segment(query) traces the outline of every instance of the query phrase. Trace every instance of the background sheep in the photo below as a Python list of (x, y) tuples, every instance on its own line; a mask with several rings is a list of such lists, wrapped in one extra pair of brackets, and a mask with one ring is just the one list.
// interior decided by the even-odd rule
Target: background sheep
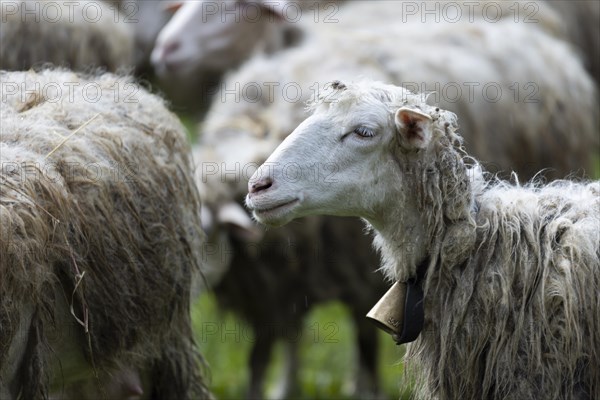
[(180, 2), (181, 6), (158, 35), (151, 57), (155, 72), (163, 89), (178, 107), (198, 112), (197, 108), (206, 106), (211, 96), (224, 73), (239, 66), (256, 53), (271, 54), (299, 43), (321, 13), (335, 13), (338, 2), (333, 0), (304, 2), (283, 0), (273, 1), (256, 0), (252, 1), (220, 1), (207, 1)]
[(4, 398), (43, 398), (52, 392), (54, 396), (76, 398), (82, 392), (95, 399), (116, 385), (114, 374), (121, 378), (131, 369), (140, 379), (144, 394), (150, 398), (208, 398), (199, 369), (200, 356), (194, 346), (189, 317), (190, 280), (199, 267), (202, 241), (198, 192), (193, 181), (187, 138), (177, 118), (166, 110), (164, 103), (127, 79), (108, 74), (88, 78), (68, 71), (1, 72), (1, 143), (2, 179), (0, 183), (1, 270), (0, 295), (0, 395)]
[(548, 0), (548, 3), (559, 12), (565, 23), (569, 40), (576, 45), (587, 69), (594, 78), (597, 84), (600, 84), (600, 2), (591, 0), (577, 0), (573, 1), (553, 0)]
[[(259, 221), (277, 226), (302, 216), (318, 214), (363, 216), (376, 233), (375, 244), (383, 255), (383, 269), (390, 279), (415, 282), (423, 287), (425, 322), (419, 338), (409, 346), (408, 360), (419, 370), (420, 399), (503, 399), (507, 398), (588, 399), (600, 397), (600, 371), (594, 367), (600, 363), (600, 318), (598, 298), (600, 287), (600, 181), (589, 183), (558, 181), (546, 186), (522, 186), (484, 179), (478, 165), (467, 167), (454, 114), (425, 104), (422, 97), (399, 87), (373, 82), (350, 84), (339, 83), (316, 101), (314, 113), (281, 144), (249, 181), (247, 203)], [(302, 171), (324, 160), (334, 161), (340, 166), (335, 181), (316, 181), (305, 173), (293, 181), (285, 178), (284, 166), (294, 163)]]
[(88, 70), (93, 67), (101, 67), (114, 71), (121, 67), (133, 66), (133, 26), (126, 15), (120, 13), (116, 5), (98, 1), (90, 1), (84, 0), (75, 2), (45, 1), (23, 1), (1, 0), (0, 8), (0, 69), (11, 70), (23, 70), (49, 63), (77, 70)]
[(181, 3), (180, 8), (158, 35), (152, 54), (152, 61), (159, 76), (166, 76), (170, 73), (177, 74), (208, 70), (223, 71), (236, 67), (261, 48), (269, 53), (288, 45), (283, 28), (292, 29), (286, 24), (281, 7), (287, 2), (273, 2), (273, 5), (260, 1), (249, 2), (237, 1), (228, 3), (224, 1), (215, 2), (199, 1), (195, 2)]
[[(570, 173), (591, 173), (590, 148), (598, 149), (598, 103), (593, 82), (568, 44), (547, 33), (552, 25), (554, 13), (540, 5), (540, 24), (516, 23), (509, 17), (490, 24), (481, 18), (448, 23), (417, 19), (398, 24), (401, 17), (371, 23), (368, 30), (359, 30), (356, 15), (385, 12), (384, 8), (367, 7), (363, 2), (346, 4), (337, 16), (339, 21), (313, 40), (269, 58), (254, 58), (224, 81), (201, 127), (202, 143), (222, 149), (219, 156), (229, 164), (261, 161), (282, 141), (305, 116), (304, 104), (318, 89), (317, 83), (329, 82), (337, 77), (348, 78), (362, 76), (391, 81), (421, 91), (434, 91), (429, 101), (458, 113), (465, 131), (466, 146), (469, 151), (487, 162), (491, 171), (509, 171), (512, 167), (526, 180), (543, 168), (549, 168), (544, 174), (549, 177), (564, 176)], [(259, 142), (251, 153), (243, 154), (250, 142)], [(399, 12), (391, 2), (385, 2), (391, 14)], [(348, 36), (346, 22), (353, 26), (351, 40)], [(257, 147), (265, 153), (257, 155)], [(243, 181), (237, 189), (243, 191)]]
[[(208, 232), (204, 264), (219, 305), (224, 309), (234, 311), (248, 322), (253, 330), (255, 340), (249, 357), (250, 381), (246, 394), (247, 398), (265, 398), (264, 389), (267, 368), (272, 358), (272, 351), (276, 342), (282, 340), (285, 344), (283, 374), (272, 396), (279, 399), (299, 396), (298, 373), (300, 361), (298, 349), (304, 318), (314, 307), (329, 301), (339, 300), (349, 307), (356, 330), (356, 348), (358, 353), (353, 392), (359, 398), (373, 398), (380, 396), (377, 366), (377, 353), (378, 345), (376, 328), (363, 317), (385, 291), (387, 286), (380, 275), (374, 271), (379, 259), (369, 246), (369, 238), (362, 232), (359, 220), (314, 217), (302, 223), (275, 230), (265, 230), (254, 225), (228, 187), (221, 182), (221, 173), (211, 174), (213, 163), (209, 168), (200, 164), (195, 171), (204, 202), (203, 224)], [(210, 161), (210, 150), (196, 147), (193, 155), (204, 162)]]

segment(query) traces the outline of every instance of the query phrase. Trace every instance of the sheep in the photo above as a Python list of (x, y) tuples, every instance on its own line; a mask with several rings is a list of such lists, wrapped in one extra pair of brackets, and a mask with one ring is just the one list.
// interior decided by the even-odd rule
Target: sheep
[(100, 1), (89, 1), (85, 0), (73, 2), (39, 1), (23, 1), (1, 0), (0, 8), (0, 69), (11, 70), (24, 70), (34, 67), (42, 67), (46, 62), (76, 70), (86, 71), (94, 67), (101, 67), (111, 71), (133, 66), (133, 26), (126, 15), (119, 12), (117, 6)]
[(211, 1), (180, 2), (180, 7), (158, 35), (151, 56), (151, 61), (162, 88), (179, 107), (194, 111), (208, 103), (223, 73), (236, 68), (255, 53), (271, 54), (296, 45), (302, 41), (311, 23), (322, 14), (334, 14), (338, 6), (336, 0), (303, 2), (285, 0), (269, 1), (261, 0), (245, 1), (241, 0), (231, 1)]
[[(388, 278), (423, 288), (424, 325), (417, 339), (408, 345), (407, 361), (418, 374), (417, 397), (425, 399), (527, 399), (587, 399), (600, 397), (600, 325), (600, 182), (556, 181), (546, 185), (531, 183), (522, 185), (485, 177), (481, 166), (464, 152), (455, 114), (424, 103), (423, 96), (401, 87), (375, 82), (364, 81), (355, 83), (336, 82), (315, 101), (312, 113), (274, 152), (249, 180), (246, 202), (257, 221), (277, 227), (299, 217), (318, 214), (362, 217), (375, 234), (374, 244), (382, 256), (382, 269)], [(317, 180), (303, 172), (324, 160), (337, 163), (339, 171), (327, 181)], [(286, 179), (282, 171), (292, 163), (299, 171), (294, 180)]]
[(210, 398), (201, 374), (202, 359), (194, 345), (189, 312), (191, 279), (200, 268), (203, 236), (200, 223), (200, 200), (193, 176), (189, 144), (184, 130), (177, 118), (166, 109), (164, 102), (127, 78), (107, 73), (91, 76), (67, 70), (51, 70), (0, 73), (1, 120), (0, 241), (0, 398), (71, 398), (97, 398), (117, 392), (124, 397), (142, 393), (148, 398)]
[(589, 72), (594, 78), (597, 85), (600, 85), (600, 3), (596, 1), (590, 0), (564, 1), (566, 0), (548, 0), (549, 4), (556, 9), (565, 20), (568, 38), (578, 49), (585, 62), (585, 66)]
[[(321, 84), (337, 77), (350, 79), (360, 76), (389, 81), (421, 91), (434, 91), (429, 100), (458, 113), (465, 129), (467, 150), (490, 163), (487, 169), (499, 172), (514, 168), (524, 177), (529, 178), (542, 169), (548, 178), (564, 176), (569, 173), (590, 174), (592, 160), (588, 148), (598, 148), (598, 131), (599, 110), (595, 85), (570, 46), (550, 33), (555, 14), (547, 9), (542, 20), (543, 3), (540, 4), (539, 24), (517, 23), (510, 17), (491, 23), (480, 17), (470, 22), (466, 14), (463, 20), (452, 23), (430, 19), (421, 24), (420, 19), (399, 23), (402, 17), (370, 24), (368, 30), (361, 30), (353, 9), (363, 7), (367, 14), (368, 8), (363, 2), (352, 2), (340, 8), (339, 24), (332, 24), (331, 29), (297, 47), (269, 57), (255, 57), (223, 81), (201, 126), (201, 143), (223, 149), (222, 157), (229, 164), (256, 161), (261, 158), (245, 159), (243, 152), (246, 142), (260, 142), (263, 159), (305, 118), (304, 105)], [(238, 190), (244, 191), (244, 183), (239, 181)], [(393, 3), (385, 2), (394, 13)], [(385, 12), (372, 6), (372, 12)]]
[[(273, 6), (262, 1), (247, 2), (237, 1), (232, 3), (199, 1), (197, 2), (183, 3), (166, 26), (160, 31), (150, 58), (159, 76), (192, 72), (198, 70), (209, 70), (224, 71), (237, 66), (260, 47), (264, 47), (264, 51), (272, 52), (285, 46), (285, 35), (282, 30), (286, 23), (280, 9), (276, 10)], [(275, 6), (283, 7), (282, 2), (272, 2)]]
[(234, 196), (228, 185), (220, 179), (224, 176), (213, 168), (218, 164), (211, 148), (195, 146), (192, 152), (199, 163), (196, 169), (196, 179), (203, 201), (203, 225), (207, 234), (204, 262), (206, 286), (211, 287), (221, 308), (233, 311), (247, 321), (253, 330), (255, 339), (248, 360), (250, 378), (245, 398), (265, 398), (264, 389), (267, 369), (275, 341), (283, 341), (285, 347), (283, 371), (277, 386), (271, 394), (273, 398), (290, 398), (299, 395), (298, 372), (300, 361), (298, 349), (303, 320), (313, 307), (334, 300), (339, 300), (349, 307), (356, 330), (357, 369), (354, 376), (354, 395), (363, 399), (380, 397), (377, 362), (378, 339), (376, 329), (363, 316), (377, 299), (385, 292), (387, 285), (379, 274), (373, 272), (378, 262), (376, 254), (370, 249), (368, 236), (363, 233), (359, 220), (314, 217), (296, 225), (279, 230), (263, 230), (256, 226)]
[[(556, 174), (567, 174), (578, 165), (586, 165), (589, 158), (586, 147), (596, 146), (594, 128), (598, 113), (593, 85), (569, 46), (553, 36), (561, 31), (554, 25), (560, 20), (540, 3), (539, 24), (514, 26), (512, 18), (489, 25), (479, 20), (468, 25), (428, 24), (425, 30), (420, 23), (420, 16), (408, 26), (390, 27), (388, 13), (399, 11), (389, 1), (386, 8), (380, 8), (361, 2), (352, 2), (340, 8), (339, 23), (316, 30), (298, 47), (267, 57), (258, 55), (226, 78), (199, 130), (200, 144), (214, 153), (222, 180), (211, 191), (225, 191), (229, 199), (238, 200), (246, 191), (248, 167), (262, 163), (303, 118), (305, 101), (316, 91), (315, 83), (331, 81), (338, 74), (347, 77), (363, 75), (403, 82), (426, 82), (432, 85), (442, 77), (441, 83), (464, 82), (499, 83), (504, 93), (516, 94), (510, 88), (517, 75), (521, 100), (516, 105), (504, 96), (499, 105), (484, 100), (482, 92), (471, 101), (466, 93), (458, 102), (445, 101), (468, 117), (466, 125), (478, 133), (471, 136), (473, 149), (502, 164), (495, 169), (505, 169), (518, 159), (520, 172), (531, 176), (541, 167), (554, 165), (549, 161), (554, 157), (559, 167)], [(554, 153), (548, 152), (539, 141), (547, 136), (550, 144), (564, 140), (575, 155), (571, 157), (562, 147)], [(381, 23), (369, 26), (370, 32), (359, 31), (360, 16), (369, 16), (379, 12)], [(534, 82), (539, 92), (535, 103), (524, 103), (531, 94), (522, 92), (528, 82)], [(552, 60), (549, 76), (540, 76), (540, 59)], [(364, 251), (359, 244), (346, 241), (345, 251), (359, 254)], [(569, 125), (575, 126), (574, 132), (583, 132), (581, 136), (563, 136), (562, 128)], [(359, 226), (347, 230), (348, 237), (361, 235)], [(499, 123), (500, 118), (506, 116), (517, 129)], [(496, 149), (491, 140), (503, 140), (503, 147)], [(303, 237), (295, 231), (291, 233), (282, 232), (281, 236)], [(519, 64), (508, 58), (512, 54), (525, 61)], [(445, 59), (466, 60), (454, 66)], [(218, 205), (226, 202), (221, 199), (206, 203)], [(220, 302), (225, 304), (227, 294), (224, 290)], [(525, 155), (533, 151), (536, 157), (530, 160)], [(262, 297), (256, 295), (258, 306), (263, 305)], [(342, 29), (349, 27), (355, 32), (350, 35)], [(537, 153), (524, 146), (539, 147)], [(403, 17), (395, 14), (394, 25)], [(496, 130), (484, 129), (486, 123)], [(305, 228), (310, 232), (313, 228), (307, 224)], [(522, 137), (511, 141), (520, 132)], [(324, 169), (323, 174), (335, 172)], [(227, 221), (226, 225), (240, 226)], [(493, 3), (508, 7), (507, 3)], [(562, 109), (560, 116), (553, 114)], [(413, 45), (418, 38), (419, 47)]]
[[(334, 300), (342, 301), (349, 309), (356, 331), (356, 341), (353, 345), (357, 352), (354, 395), (364, 399), (379, 397), (377, 358), (378, 342), (376, 328), (363, 318), (365, 313), (384, 292), (386, 286), (380, 275), (373, 272), (378, 260), (367, 244), (368, 238), (361, 231), (359, 222), (351, 219), (342, 221), (320, 218), (276, 231), (266, 231), (260, 241), (249, 241), (230, 233), (228, 237), (232, 250), (229, 268), (219, 283), (213, 289), (220, 307), (234, 311), (248, 322), (253, 330), (255, 339), (248, 361), (251, 376), (246, 398), (264, 398), (264, 383), (271, 353), (276, 341), (281, 340), (285, 343), (285, 362), (282, 376), (273, 394), (273, 398), (290, 398), (300, 390), (298, 383), (299, 361), (298, 346), (304, 318), (315, 306)], [(344, 238), (350, 231), (361, 235), (352, 239)], [(350, 252), (349, 239), (357, 248)], [(325, 249), (331, 251), (332, 257), (325, 256)]]

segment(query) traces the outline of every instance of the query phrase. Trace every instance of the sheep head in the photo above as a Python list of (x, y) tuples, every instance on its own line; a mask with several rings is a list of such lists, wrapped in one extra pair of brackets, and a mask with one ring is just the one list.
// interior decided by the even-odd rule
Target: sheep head
[(375, 82), (330, 85), (314, 103), (313, 114), (296, 128), (254, 174), (249, 181), (246, 203), (258, 221), (268, 225), (282, 225), (298, 217), (316, 214), (363, 217), (382, 235), (404, 243), (405, 252), (412, 252), (416, 261), (438, 241), (438, 249), (447, 245), (441, 242), (450, 225), (463, 221), (471, 222), (469, 212), (471, 197), (467, 169), (460, 154), (460, 138), (456, 132), (456, 118), (454, 114), (426, 104), (423, 96), (414, 94), (403, 88)]
[(172, 18), (159, 34), (151, 55), (151, 61), (159, 77), (177, 76), (182, 74), (186, 76), (201, 71), (224, 71), (237, 66), (251, 55), (254, 51), (262, 46), (267, 51), (277, 49), (285, 45), (283, 31), (278, 35), (274, 29), (283, 24), (287, 2), (241, 1), (209, 1), (204, 0), (186, 2), (178, 1), (166, 6), (175, 13)]
[(336, 81), (315, 103), (313, 115), (303, 122), (275, 151), (250, 179), (247, 203), (259, 221), (271, 225), (281, 225), (295, 218), (310, 214), (325, 214), (363, 217), (375, 225), (385, 220), (390, 213), (399, 208), (407, 208), (417, 211), (416, 181), (421, 178), (415, 174), (434, 158), (435, 146), (454, 122), (454, 115), (425, 104), (422, 97), (402, 88), (375, 82), (346, 85)]

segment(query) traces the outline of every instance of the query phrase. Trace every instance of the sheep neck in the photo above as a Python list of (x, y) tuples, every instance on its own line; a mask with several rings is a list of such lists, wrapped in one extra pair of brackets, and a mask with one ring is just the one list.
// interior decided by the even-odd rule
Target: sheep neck
[(405, 216), (411, 213), (405, 213), (404, 217), (396, 219), (390, 217), (390, 221), (396, 221), (403, 220), (399, 223), (387, 223), (379, 226), (372, 224), (376, 234), (374, 238), (374, 245), (379, 251), (382, 257), (382, 271), (390, 280), (406, 282), (410, 279), (415, 279), (417, 275), (417, 266), (421, 265), (428, 256), (428, 247), (425, 225), (421, 223), (403, 223), (405, 219), (412, 218)]

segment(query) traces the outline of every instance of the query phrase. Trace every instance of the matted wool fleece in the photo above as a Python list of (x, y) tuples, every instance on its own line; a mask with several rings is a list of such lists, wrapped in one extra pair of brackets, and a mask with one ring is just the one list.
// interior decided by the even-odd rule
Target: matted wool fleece
[[(56, 357), (51, 340), (44, 336), (46, 332), (61, 329), (55, 322), (78, 318), (76, 335), (81, 335), (86, 362), (101, 370), (119, 364), (128, 364), (143, 371), (152, 383), (152, 396), (163, 398), (199, 398), (207, 395), (200, 373), (200, 354), (194, 349), (189, 316), (189, 293), (192, 274), (199, 266), (202, 237), (199, 218), (199, 196), (193, 181), (189, 147), (183, 128), (175, 116), (166, 109), (162, 100), (136, 85), (129, 78), (106, 74), (90, 77), (63, 70), (47, 70), (39, 72), (1, 72), (0, 203), (0, 379), (5, 379), (25, 327), (29, 339), (21, 368), (22, 395), (26, 398), (43, 396), (52, 380), (62, 374), (51, 369)], [(66, 300), (70, 310), (56, 310), (60, 295)]]

